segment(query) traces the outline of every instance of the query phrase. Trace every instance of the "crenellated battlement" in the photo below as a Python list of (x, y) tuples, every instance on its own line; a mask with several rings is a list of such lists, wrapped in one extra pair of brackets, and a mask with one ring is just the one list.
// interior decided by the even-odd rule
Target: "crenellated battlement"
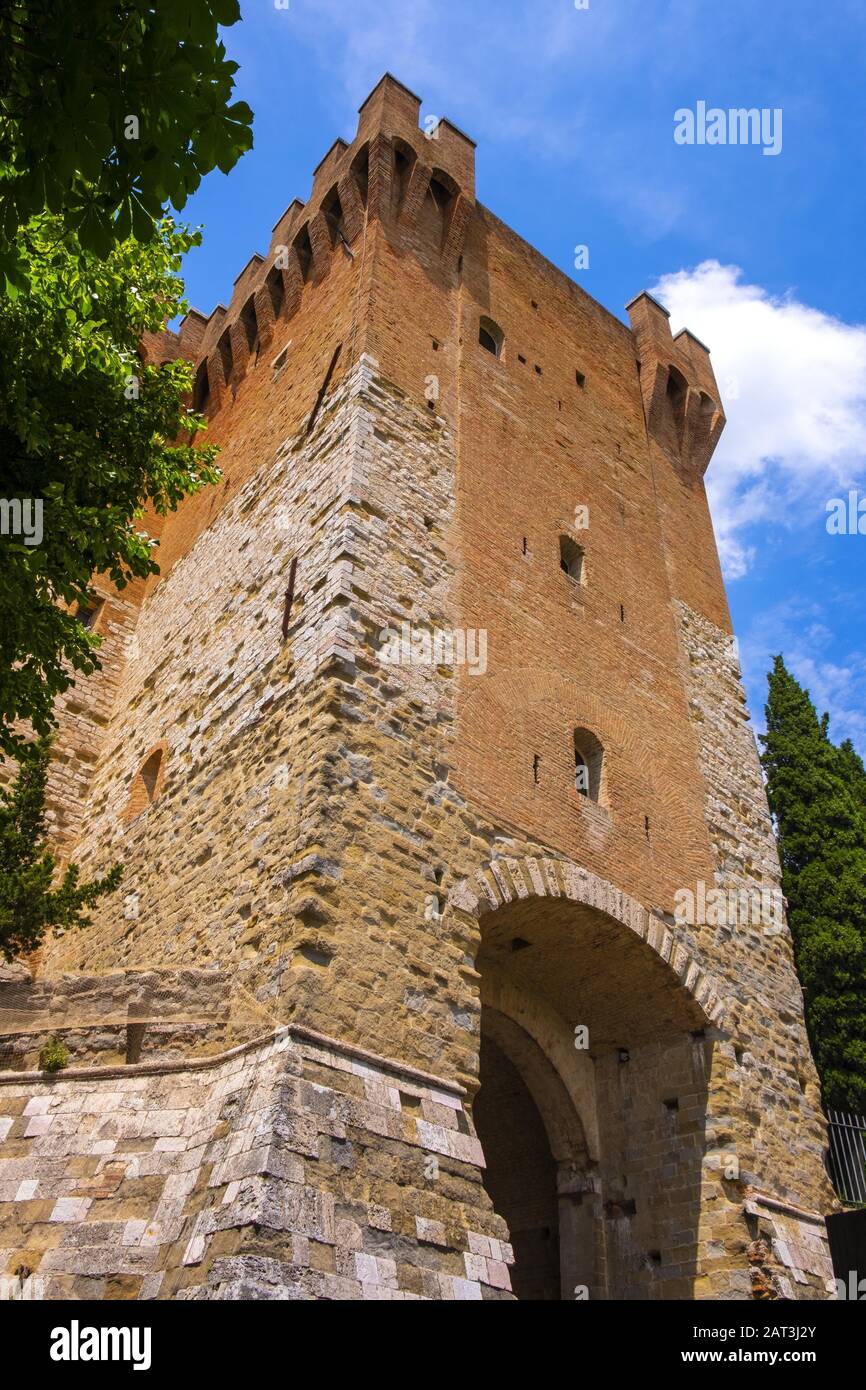
[(299, 309), (306, 284), (319, 284), (329, 275), (335, 253), (352, 256), (370, 218), (406, 231), (413, 227), (427, 198), (437, 207), (442, 220), (441, 253), (444, 261), (457, 261), (475, 202), (474, 142), (444, 117), (426, 131), (419, 128), (420, 100), (387, 72), (360, 107), (357, 133), (351, 144), (338, 137), (314, 170), (311, 194), (306, 204), (295, 198), (274, 226), (267, 254), (254, 253), (236, 278), (228, 306), (217, 305), (208, 317), (192, 309), (176, 334), (171, 331), (147, 344), (149, 360), (165, 360), (182, 355), (198, 363), (193, 404), (210, 415), (220, 408), (226, 388), (237, 385), (249, 365), (270, 342), (279, 319), (291, 319)]
[(703, 477), (725, 424), (725, 418), (708, 348), (687, 328), (672, 336), (669, 311), (646, 291), (642, 291), (626, 307), (636, 340), (647, 431), (675, 461)]
[[(428, 118), (423, 129), (419, 125), (421, 99), (387, 72), (360, 106), (356, 135), (350, 144), (338, 136), (315, 169), (308, 201), (293, 200), (274, 224), (267, 253), (254, 252), (236, 278), (228, 305), (217, 304), (208, 316), (191, 309), (176, 334), (150, 335), (145, 348), (149, 361), (171, 360), (181, 354), (197, 364), (193, 404), (210, 417), (220, 409), (227, 389), (236, 389), (248, 368), (268, 346), (280, 321), (290, 321), (299, 310), (307, 285), (319, 285), (330, 275), (335, 255), (352, 259), (371, 219), (381, 223), (389, 236), (411, 237), (429, 200), (442, 220), (439, 253), (445, 265), (457, 264), (475, 205), (475, 143), (447, 118)], [(683, 472), (702, 477), (726, 422), (707, 347), (686, 328), (672, 336), (668, 311), (645, 290), (626, 306), (636, 343), (647, 431)]]

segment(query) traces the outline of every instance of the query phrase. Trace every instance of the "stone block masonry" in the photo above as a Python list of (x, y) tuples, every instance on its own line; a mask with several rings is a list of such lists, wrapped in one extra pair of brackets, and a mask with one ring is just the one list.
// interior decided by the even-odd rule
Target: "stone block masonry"
[(466, 1118), (460, 1088), (316, 1036), (286, 1030), (202, 1062), (69, 1071), (58, 1078), (0, 1075), (0, 1217), (4, 1234), (0, 1256), (7, 1292), (18, 1275), (47, 1299), (240, 1299), (496, 1299), (507, 1294), (511, 1251), (504, 1222), (490, 1212), (481, 1181), (482, 1150)]
[(236, 988), (227, 972), (210, 969), (158, 969), (117, 971), (95, 975), (76, 973), (34, 979), (30, 971), (21, 966), (0, 966), (0, 1068), (25, 1071), (37, 1068), (43, 1046), (52, 1036), (62, 1041), (79, 1066), (136, 1063), (143, 1053), (149, 1060), (176, 1061), (181, 1058), (224, 1051), (228, 1046), (258, 1036), (272, 1019)]
[[(0, 1161), (9, 1165), (0, 1223), (5, 1274), (27, 1267), (50, 1291), (147, 1298), (825, 1298), (829, 1271), (822, 1221), (833, 1200), (823, 1167), (824, 1128), (786, 925), (677, 919), (681, 890), (779, 891), (778, 861), (741, 685), (702, 478), (725, 420), (707, 349), (644, 293), (615, 319), (475, 200), (473, 142), (444, 119), (431, 139), (418, 128), (419, 99), (387, 74), (362, 105), (356, 139), (336, 142), (316, 171), (309, 200), (292, 203), (236, 280), (230, 302), (146, 342), (149, 361), (187, 355), (225, 481), (183, 504), (160, 530), (160, 576), (126, 597), (106, 630), (106, 674), (75, 689), (77, 739), (92, 708), (88, 756), (57, 782), (57, 824), (87, 874), (124, 861), (124, 898), (99, 904), (90, 929), (48, 943), (29, 989), (32, 1008), (6, 1017)], [(25, 1074), (49, 1029), (70, 1040), (73, 1070), (51, 1080)], [(132, 1002), (156, 967), (164, 973), (165, 1018)], [(396, 660), (388, 635), (410, 631), (433, 658)], [(69, 1013), (73, 999), (90, 1000), (97, 1014)], [(472, 635), (485, 659), (464, 661)]]

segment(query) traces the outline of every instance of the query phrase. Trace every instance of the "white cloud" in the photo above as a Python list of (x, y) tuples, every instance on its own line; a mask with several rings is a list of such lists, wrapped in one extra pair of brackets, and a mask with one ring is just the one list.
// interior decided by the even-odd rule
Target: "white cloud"
[(862, 476), (866, 454), (866, 325), (851, 326), (799, 301), (793, 294), (775, 298), (761, 287), (744, 283), (740, 268), (707, 260), (693, 269), (664, 276), (651, 291), (670, 309), (673, 332), (686, 325), (710, 346), (728, 422), (708, 473), (708, 490), (723, 563), (728, 578), (739, 578), (749, 567), (752, 556), (745, 528), (755, 522), (791, 525), (806, 513), (823, 516), (827, 499)]

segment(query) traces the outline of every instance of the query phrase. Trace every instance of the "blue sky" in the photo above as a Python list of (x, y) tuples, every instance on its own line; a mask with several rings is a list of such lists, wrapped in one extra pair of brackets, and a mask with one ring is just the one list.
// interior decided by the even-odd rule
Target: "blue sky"
[[(205, 312), (228, 298), (233, 280), (253, 250), (266, 251), (271, 226), (293, 197), (307, 198), (313, 169), (337, 135), (352, 139), (359, 104), (387, 68), (422, 97), (422, 115), (446, 116), (477, 140), (477, 196), (616, 315), (640, 288), (651, 288), (670, 307), (674, 331), (686, 324), (711, 347), (729, 422), (707, 477), (752, 710), (760, 723), (770, 655), (779, 650), (831, 719), (831, 736), (850, 736), (866, 753), (866, 617), (863, 600), (866, 535), (828, 535), (826, 502), (855, 488), (866, 498), (866, 286), (863, 273), (866, 122), (866, 9), (861, 0), (720, 0), (588, 0), (588, 9), (565, 0), (241, 0), (243, 22), (224, 33), (229, 52), (239, 63), (238, 92), (255, 110), (255, 147), (227, 177), (213, 173), (184, 211), (185, 219), (205, 225), (205, 244), (189, 256), (185, 270), (190, 301)], [(782, 109), (782, 151), (767, 157), (758, 146), (677, 145), (673, 138), (676, 110), (707, 106)], [(589, 268), (573, 269), (576, 245), (589, 247)]]

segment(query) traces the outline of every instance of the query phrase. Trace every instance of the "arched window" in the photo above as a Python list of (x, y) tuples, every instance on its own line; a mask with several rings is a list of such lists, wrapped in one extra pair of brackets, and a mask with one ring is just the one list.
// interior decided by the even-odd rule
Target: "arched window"
[(393, 190), (396, 208), (400, 208), (408, 190), (412, 169), (418, 157), (412, 146), (398, 137), (394, 137), (392, 143), (394, 163)]
[(585, 728), (579, 728), (574, 731), (573, 740), (573, 749), (575, 773), (574, 785), (577, 793), (594, 802), (602, 802), (604, 797), (604, 752), (603, 747), (595, 735)]
[(362, 203), (366, 206), (368, 197), (369, 171), (369, 144), (365, 144), (354, 158), (350, 167), (350, 171), (361, 198)]
[(270, 296), (275, 319), (279, 317), (282, 311), (284, 302), (284, 285), (281, 267), (274, 265), (268, 273), (265, 282), (265, 286)]
[(223, 371), (223, 378), (226, 384), (230, 382), (233, 366), (233, 356), (231, 344), (230, 332), (227, 327), (219, 338), (217, 345), (217, 349), (220, 355)]
[(254, 296), (250, 296), (240, 312), (239, 321), (244, 331), (248, 349), (252, 354), (258, 342), (258, 330), (257, 315), (255, 307)]
[(458, 186), (452, 177), (438, 168), (433, 168), (428, 188), (428, 195), (443, 214), (447, 214), (458, 195), (459, 191)]
[(139, 775), (149, 802), (152, 802), (155, 798), (163, 755), (160, 749), (149, 756), (140, 770)]
[(309, 232), (309, 227), (305, 224), (300, 230), (294, 239), (293, 244), (298, 256), (302, 278), (306, 282), (310, 277), (313, 261), (313, 250)]
[(481, 346), (498, 358), (501, 354), (504, 341), (504, 334), (500, 327), (492, 320), (485, 316), (481, 316), (479, 323), (479, 342)]
[(125, 813), (125, 819), (131, 819), (139, 815), (151, 805), (161, 793), (165, 771), (165, 745), (159, 745), (150, 752), (138, 770), (133, 781)]
[(688, 392), (688, 384), (684, 376), (674, 367), (670, 366), (666, 390), (666, 394), (678, 436), (681, 436), (684, 424), (686, 404)]
[(207, 359), (204, 359), (198, 366), (195, 377), (193, 391), (193, 409), (198, 412), (203, 412), (207, 407), (210, 395), (210, 389)]
[(560, 568), (569, 578), (579, 584), (585, 583), (584, 560), (584, 551), (572, 538), (563, 534), (560, 538)]
[(580, 750), (575, 747), (575, 787), (578, 792), (583, 795), (588, 795), (589, 791), (589, 772), (587, 763)]
[(336, 246), (339, 239), (348, 244), (345, 232), (343, 208), (336, 185), (326, 196), (321, 205), (321, 210), (325, 218), (332, 246)]

